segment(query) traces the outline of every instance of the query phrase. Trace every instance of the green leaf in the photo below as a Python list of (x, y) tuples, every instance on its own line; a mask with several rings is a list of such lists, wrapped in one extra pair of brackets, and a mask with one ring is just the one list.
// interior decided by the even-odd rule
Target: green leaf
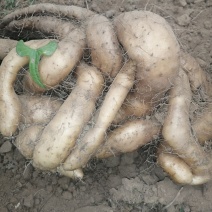
[(37, 49), (33, 49), (24, 44), (23, 40), (21, 40), (17, 43), (16, 47), (16, 51), (18, 55), (22, 57), (26, 56), (29, 57), (29, 68), (30, 74), (35, 83), (39, 85), (42, 88), (46, 88), (44, 84), (42, 82), (40, 78), (38, 67), (40, 60), (41, 56), (43, 55), (50, 56), (54, 53), (57, 48), (57, 42), (53, 41), (51, 41), (46, 45)]
[(43, 55), (42, 54), (47, 56), (51, 56), (55, 51), (57, 48), (57, 42), (53, 41), (51, 41), (46, 45), (44, 46), (37, 49), (37, 50), (39, 53), (39, 54)]
[(16, 51), (18, 55), (22, 57), (27, 56), (31, 58), (32, 58), (35, 53), (36, 50), (33, 49), (29, 47), (24, 44), (23, 40), (21, 40), (17, 43), (16, 47)]

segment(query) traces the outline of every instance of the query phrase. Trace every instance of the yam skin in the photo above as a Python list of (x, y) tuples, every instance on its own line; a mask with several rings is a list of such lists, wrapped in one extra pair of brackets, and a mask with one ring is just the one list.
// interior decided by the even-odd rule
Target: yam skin
[(95, 103), (97, 99), (102, 91), (104, 82), (101, 73), (95, 68), (84, 64), (79, 65), (76, 70), (77, 76), (77, 82), (75, 88), (64, 102), (54, 117), (45, 128), (40, 138), (38, 143), (35, 148), (33, 156), (33, 165), (38, 168), (44, 170), (50, 170), (55, 168), (65, 160), (74, 146), (77, 139), (80, 134), (83, 127), (90, 119), (95, 109)]
[[(20, 101), (17, 95), (14, 90), (13, 85), (16, 79), (18, 73), (20, 69), (26, 65), (29, 61), (28, 57), (21, 57), (17, 54), (15, 49), (12, 49), (5, 58), (4, 58), (0, 67), (0, 91), (1, 89), (0, 98), (0, 132), (5, 136), (12, 136), (15, 132), (16, 131), (20, 121), (21, 115), (21, 106)], [(47, 38), (46, 40), (42, 40), (32, 41), (27, 42), (27, 45), (31, 47), (32, 48), (38, 48), (42, 46), (47, 44), (49, 41)]]
[(193, 135), (192, 136), (191, 126), (189, 118), (189, 111), (191, 100), (192, 95), (190, 86), (188, 78), (184, 71), (181, 70), (179, 73), (179, 77), (176, 80), (170, 93), (169, 102), (169, 106), (168, 113), (165, 119), (162, 134), (164, 138), (166, 144), (170, 146), (173, 150), (191, 169), (193, 174), (199, 176), (199, 175), (203, 176), (207, 176), (210, 168), (211, 168), (211, 157), (205, 153), (200, 144), (195, 139)]
[(109, 76), (113, 78), (115, 77), (121, 68), (122, 64), (122, 54), (120, 49), (118, 40), (115, 33), (112, 23), (105, 17), (101, 15), (93, 15), (86, 23), (86, 36), (87, 44), (90, 49), (91, 53), (92, 64), (96, 66), (104, 75)]
[(0, 60), (3, 60), (4, 57), (16, 46), (17, 42), (16, 40), (6, 39), (1, 39), (0, 37)]
[(157, 161), (160, 166), (162, 167), (165, 172), (167, 172), (171, 179), (177, 183), (181, 184), (200, 185), (205, 183), (211, 180), (211, 176), (208, 172), (202, 175), (196, 175), (192, 173), (192, 170), (188, 164), (174, 152), (171, 148), (166, 145), (168, 144), (163, 144), (159, 147)]
[[(39, 69), (40, 77), (42, 82), (47, 88), (51, 88), (58, 85), (61, 81), (65, 79), (68, 75), (81, 59), (83, 54), (83, 51), (85, 47), (85, 35), (84, 31), (80, 28), (69, 22), (61, 20), (55, 17), (51, 17), (45, 16), (45, 18), (41, 17), (33, 17), (22, 19), (24, 20), (12, 21), (6, 28), (10, 30), (15, 29), (36, 29), (44, 33), (49, 34), (54, 34), (61, 41), (59, 41), (57, 49), (51, 57), (43, 57), (39, 65)], [(46, 90), (39, 87), (28, 75), (25, 80), (25, 88), (34, 92), (42, 92)]]
[(98, 116), (96, 118), (94, 127), (89, 130), (85, 135), (80, 142), (78, 142), (73, 150), (65, 161), (63, 165), (64, 170), (74, 170), (85, 166), (89, 160), (96, 152), (105, 139), (106, 132), (108, 128), (111, 124), (114, 118), (121, 106), (129, 91), (133, 85), (135, 77), (135, 65), (133, 61), (128, 61), (122, 68), (115, 78), (111, 85), (99, 110)]
[(108, 135), (108, 139), (105, 141), (103, 146), (98, 151), (96, 155), (97, 158), (105, 158), (117, 155), (117, 154), (131, 152), (143, 146), (148, 143), (159, 135), (161, 127), (156, 121), (150, 120), (145, 120), (142, 119), (138, 120), (128, 121), (121, 126), (114, 130), (109, 134)]
[(60, 5), (48, 3), (40, 3), (42, 4), (33, 5), (29, 5), (31, 6), (25, 8), (17, 9), (13, 12), (7, 15), (1, 20), (0, 27), (1, 28), (5, 27), (7, 25), (14, 20), (19, 19), (20, 19), (20, 17), (32, 16), (38, 14), (45, 14), (46, 16), (46, 13), (52, 14), (56, 16), (60, 16), (62, 15), (64, 17), (72, 18), (83, 21), (90, 17), (91, 16), (95, 13), (85, 8), (78, 7), (76, 6)]
[(62, 101), (57, 98), (50, 97), (46, 96), (34, 96), (24, 95), (20, 95), (19, 97), (21, 104), (21, 111), (22, 109), (21, 116), (21, 124), (25, 125), (30, 124), (35, 124), (33, 123), (44, 125), (48, 123), (51, 120), (62, 104)]
[(133, 115), (139, 117), (146, 114), (152, 110), (152, 108), (160, 102), (164, 95), (171, 86), (178, 73), (180, 65), (180, 48), (176, 38), (169, 24), (165, 20), (165, 19), (156, 14), (146, 11), (133, 11), (123, 13), (114, 19), (114, 25), (118, 39), (123, 46), (126, 52), (131, 59), (136, 62), (137, 66), (135, 89), (135, 92), (129, 93), (127, 98), (116, 119), (118, 123), (125, 117)]

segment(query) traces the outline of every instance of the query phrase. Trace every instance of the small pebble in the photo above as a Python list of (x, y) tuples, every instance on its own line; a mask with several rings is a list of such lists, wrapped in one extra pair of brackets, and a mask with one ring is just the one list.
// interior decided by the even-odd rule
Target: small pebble
[(204, 24), (205, 29), (211, 29), (212, 28), (212, 24), (211, 21), (205, 21)]
[(189, 14), (185, 14), (180, 16), (177, 18), (177, 21), (178, 25), (182, 26), (186, 26), (189, 25), (189, 24), (191, 20), (191, 18), (187, 15)]
[(12, 149), (12, 145), (10, 141), (5, 141), (7, 142), (4, 142), (0, 148), (0, 155), (2, 153), (6, 153), (11, 151)]
[(186, 0), (178, 0), (180, 6), (181, 5), (183, 7), (185, 7), (187, 4)]
[(106, 11), (105, 16), (108, 18), (113, 18), (111, 17), (115, 16), (116, 11), (114, 10), (108, 10), (110, 11)]
[(72, 194), (70, 192), (66, 191), (65, 190), (62, 194), (62, 197), (67, 200), (71, 200), (72, 198)]
[(34, 201), (33, 196), (31, 193), (30, 195), (24, 198), (24, 206), (29, 207), (27, 208), (32, 208), (34, 204)]

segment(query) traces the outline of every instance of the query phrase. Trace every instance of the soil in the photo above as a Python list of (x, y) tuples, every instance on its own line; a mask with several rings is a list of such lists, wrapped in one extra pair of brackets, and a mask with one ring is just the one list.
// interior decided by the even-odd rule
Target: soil
[[(208, 212), (212, 211), (212, 182), (199, 186), (183, 186), (172, 182), (169, 178), (157, 164), (155, 158), (155, 144), (153, 143), (140, 149), (135, 152), (103, 160), (92, 160), (85, 169), (85, 177), (80, 181), (74, 181), (69, 178), (50, 173), (37, 170), (33, 168), (29, 161), (26, 160), (12, 144), (13, 138), (2, 138), (0, 140), (0, 212), (16, 211), (19, 212), (83, 212), (111, 212), (164, 211), (173, 212), (177, 211), (182, 212)], [(134, 10), (138, 9), (152, 11), (164, 17), (173, 27), (182, 49), (188, 52), (197, 59), (202, 67), (212, 73), (212, 0), (89, 0), (85, 1), (70, 0), (64, 1), (60, 0), (12, 1), (6, 0), (0, 2), (1, 12), (1, 16), (16, 8), (26, 6), (31, 3), (50, 2), (64, 4), (72, 4), (88, 8), (99, 13), (103, 13), (109, 18), (122, 12)]]

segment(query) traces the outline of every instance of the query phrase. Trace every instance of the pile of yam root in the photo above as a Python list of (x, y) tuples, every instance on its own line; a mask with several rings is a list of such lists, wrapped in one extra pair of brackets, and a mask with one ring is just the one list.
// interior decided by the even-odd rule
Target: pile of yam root
[[(84, 8), (74, 6), (47, 4), (36, 4), (26, 8), (18, 9), (4, 17), (0, 22), (0, 28), (9, 34), (0, 40), (0, 57), (2, 61), (0, 67), (0, 133), (5, 137), (15, 136), (14, 144), (25, 157), (31, 160), (33, 166), (39, 169), (60, 173), (71, 178), (82, 178), (84, 168), (92, 158), (106, 158), (134, 151), (156, 139), (157, 147), (157, 162), (170, 177), (176, 183), (196, 185), (205, 183), (212, 179), (212, 155), (210, 149), (210, 141), (212, 137), (212, 87), (211, 74), (201, 68), (197, 61), (187, 53), (182, 51), (173, 30), (165, 19), (158, 15), (148, 11), (134, 11), (122, 13), (111, 19)], [(45, 88), (40, 87), (31, 77), (28, 70), (29, 58), (19, 56), (15, 48), (21, 32), (31, 31), (44, 36), (40, 39), (22, 38), (27, 46), (36, 49), (46, 45), (51, 40), (56, 40), (58, 47), (52, 56), (43, 56), (39, 62), (39, 76)], [(18, 39), (11, 39), (10, 34), (16, 34)], [(21, 93), (15, 88), (18, 80)], [(162, 114), (162, 118), (156, 118)]]

